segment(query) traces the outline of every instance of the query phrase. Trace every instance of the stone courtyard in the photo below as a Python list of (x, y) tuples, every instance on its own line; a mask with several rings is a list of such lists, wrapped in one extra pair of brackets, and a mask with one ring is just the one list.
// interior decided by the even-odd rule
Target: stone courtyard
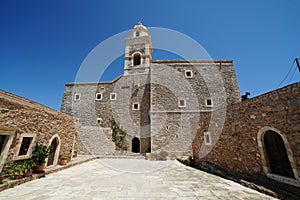
[(88, 199), (171, 199), (231, 199), (273, 199), (273, 198), (225, 179), (185, 166), (177, 161), (156, 161), (156, 162), (139, 159), (97, 159), (71, 168), (47, 175), (43, 178), (26, 183), (4, 191), (0, 192), (0, 199), (16, 200), (60, 199), (79, 199), (83, 200)]

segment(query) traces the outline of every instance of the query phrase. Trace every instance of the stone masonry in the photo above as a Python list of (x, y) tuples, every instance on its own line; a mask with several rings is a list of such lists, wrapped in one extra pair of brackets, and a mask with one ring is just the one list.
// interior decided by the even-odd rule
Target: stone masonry
[(18, 155), (23, 138), (27, 137), (31, 138), (31, 142), (30, 147), (34, 147), (35, 142), (49, 146), (51, 145), (52, 141), (56, 140), (57, 145), (51, 166), (58, 164), (60, 156), (66, 156), (70, 159), (76, 155), (78, 147), (78, 136), (76, 124), (73, 118), (68, 115), (61, 113), (24, 98), (12, 94), (4, 91), (0, 90), (0, 136), (4, 139), (2, 144), (0, 170), (3, 174), (7, 174), (13, 162), (25, 159), (30, 158), (32, 149), (28, 149), (27, 155)]
[[(170, 154), (179, 156), (192, 155), (192, 137), (189, 120), (203, 112), (210, 112), (214, 110), (240, 101), (240, 96), (232, 61), (221, 60), (217, 61), (207, 60), (190, 61), (180, 60), (152, 60), (152, 45), (150, 33), (144, 25), (138, 24), (131, 31), (129, 37), (125, 39), (124, 75), (121, 76), (110, 82), (88, 83), (67, 83), (65, 88), (61, 111), (75, 117), (81, 125), (82, 141), (86, 138), (94, 138), (94, 145), (91, 141), (87, 146), (96, 154), (107, 154), (114, 148), (109, 131), (109, 123), (112, 118), (117, 121), (127, 134), (125, 139), (128, 151), (138, 150), (143, 153), (148, 152), (159, 152), (164, 149)], [(134, 144), (136, 140), (140, 141)]]
[[(209, 161), (223, 168), (235, 173), (246, 173), (253, 174), (257, 173), (266, 175), (295, 184), (299, 186), (300, 162), (300, 82), (285, 87), (245, 101), (228, 106), (225, 110), (220, 109), (213, 112), (204, 114), (191, 120), (192, 129), (197, 131), (193, 140), (193, 154), (198, 164)], [(282, 149), (274, 148), (272, 153), (267, 152), (268, 145), (266, 143), (266, 133), (270, 133), (270, 131), (280, 136), (284, 144)], [(287, 164), (290, 164), (293, 175), (292, 178), (286, 178), (281, 172), (276, 166), (281, 166), (284, 160), (276, 161), (286, 151), (287, 157)], [(209, 132), (211, 139), (210, 143), (206, 143), (204, 135)], [(280, 155), (275, 154), (275, 161), (270, 160), (270, 156), (278, 150)], [(222, 114), (226, 113), (226, 119), (223, 127), (220, 118), (224, 117)], [(222, 126), (221, 131), (216, 130), (218, 126)], [(272, 169), (272, 161), (276, 169)]]

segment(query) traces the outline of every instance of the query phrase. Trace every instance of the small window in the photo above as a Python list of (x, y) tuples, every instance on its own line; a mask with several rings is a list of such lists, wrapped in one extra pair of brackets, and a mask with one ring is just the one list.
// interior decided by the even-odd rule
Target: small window
[(79, 101), (81, 96), (79, 93), (76, 93), (74, 96), (74, 101)]
[(186, 107), (186, 103), (185, 100), (179, 100), (179, 107)]
[(102, 123), (102, 118), (97, 118), (97, 123), (100, 124)]
[(134, 55), (134, 60), (133, 58), (134, 64), (134, 66), (142, 64), (141, 63), (141, 58), (140, 53), (139, 55), (138, 53)]
[(139, 104), (137, 103), (133, 103), (133, 105), (132, 109), (135, 110), (139, 110)]
[(33, 138), (31, 137), (23, 137), (23, 138), (20, 149), (18, 155), (19, 156), (27, 155), (29, 148)]
[(0, 135), (0, 156), (7, 142), (9, 136), (7, 135)]
[(110, 96), (110, 100), (116, 100), (116, 93), (111, 93)]
[(30, 157), (32, 152), (32, 148), (33, 148), (36, 136), (36, 134), (30, 134), (24, 133), (26, 134), (22, 134), (20, 139), (16, 147), (17, 147), (15, 153), (14, 157), (13, 159), (15, 160), (26, 159)]
[(211, 145), (211, 136), (209, 132), (205, 132), (204, 135), (204, 139), (205, 145)]
[(185, 70), (185, 77), (188, 78), (192, 78), (193, 76), (192, 70)]
[(135, 36), (138, 37), (140, 36), (140, 32), (138, 31), (137, 30)]
[(209, 107), (213, 107), (213, 103), (212, 99), (206, 99), (206, 106)]
[(96, 93), (96, 100), (102, 100), (102, 93)]

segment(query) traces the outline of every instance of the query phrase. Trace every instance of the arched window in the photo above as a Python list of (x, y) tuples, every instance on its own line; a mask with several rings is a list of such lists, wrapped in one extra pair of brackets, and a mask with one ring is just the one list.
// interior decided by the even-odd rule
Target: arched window
[(135, 33), (136, 37), (138, 37), (140, 36), (140, 32), (138, 31), (136, 31), (136, 35)]
[(141, 58), (140, 54), (135, 54), (134, 57), (133, 61), (134, 59), (134, 65), (140, 65), (141, 63)]

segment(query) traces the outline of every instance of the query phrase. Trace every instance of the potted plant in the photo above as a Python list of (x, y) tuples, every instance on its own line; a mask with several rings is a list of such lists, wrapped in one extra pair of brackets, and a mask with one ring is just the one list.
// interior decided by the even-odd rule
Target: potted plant
[(165, 158), (169, 155), (168, 154), (166, 151), (162, 150), (162, 152), (161, 150), (159, 154), (160, 160), (167, 160), (167, 158)]
[(33, 169), (36, 165), (34, 161), (31, 159), (27, 159), (29, 160), (25, 160), (23, 163), (25, 170), (25, 176), (27, 177), (31, 175), (32, 175)]
[(25, 165), (24, 165), (21, 163), (17, 164), (14, 164), (11, 170), (10, 169), (10, 173), (12, 173), (13, 179), (16, 179), (14, 180), (22, 178), (22, 176), (25, 172), (26, 168), (25, 170)]
[(150, 158), (151, 161), (156, 161), (158, 156), (158, 154), (156, 153), (151, 153), (149, 158)]
[(45, 167), (45, 160), (50, 154), (51, 146), (49, 147), (46, 146), (41, 144), (36, 143), (35, 148), (32, 154), (32, 159), (36, 165), (34, 169), (35, 172), (43, 172), (43, 171)]
[(66, 156), (62, 156), (60, 160), (60, 165), (66, 165), (68, 161), (68, 157)]

